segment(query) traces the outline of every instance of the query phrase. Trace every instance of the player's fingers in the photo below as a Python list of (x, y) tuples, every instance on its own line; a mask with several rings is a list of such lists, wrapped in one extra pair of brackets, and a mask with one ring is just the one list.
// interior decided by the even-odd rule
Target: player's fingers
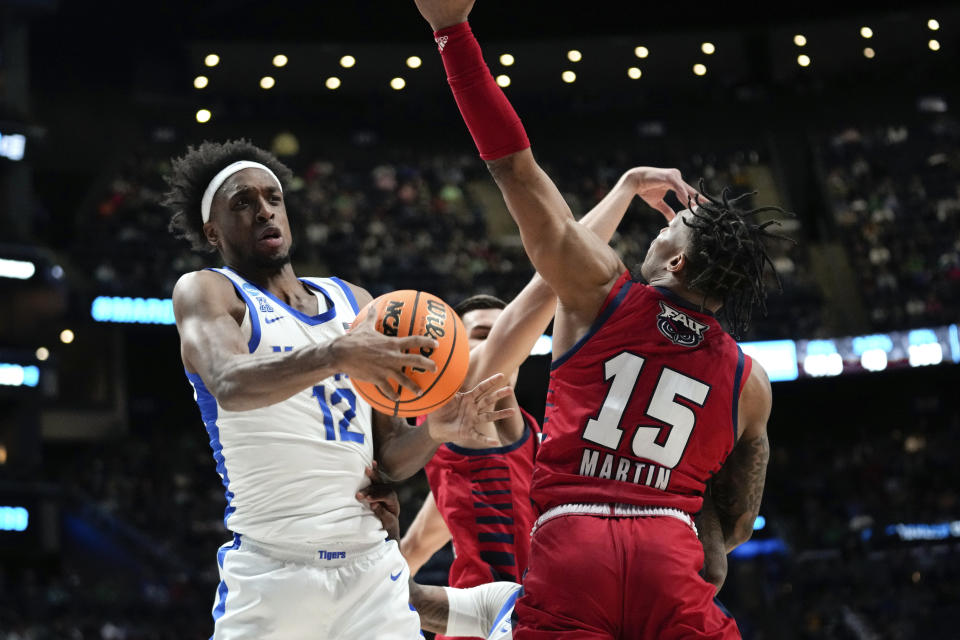
[[(401, 386), (418, 395), (422, 393), (421, 387), (402, 372), (394, 372), (390, 375)], [(398, 395), (394, 400), (399, 399)]]
[(513, 393), (513, 389), (509, 386), (503, 386), (490, 389), (477, 397), (475, 401), (480, 408), (486, 408), (491, 406), (502, 399), (511, 396)]
[(376, 331), (376, 322), (378, 314), (375, 309), (370, 309), (367, 313), (359, 322), (355, 319), (353, 323), (352, 328), (356, 329), (361, 328), (367, 328)]
[(660, 212), (661, 212), (668, 222), (672, 220), (676, 215), (672, 208), (662, 199), (650, 203), (651, 205)]
[(679, 173), (668, 176), (668, 182), (670, 187), (675, 193), (678, 199), (682, 202), (694, 197), (698, 193), (696, 189), (682, 180)]
[(517, 414), (517, 410), (514, 408), (508, 408), (499, 410), (486, 412), (479, 414), (479, 419), (483, 422), (492, 422), (509, 418)]
[(434, 350), (439, 347), (439, 343), (433, 338), (425, 336), (408, 336), (401, 338), (396, 338), (396, 346), (402, 350), (416, 350), (425, 349)]
[(506, 378), (502, 373), (498, 373), (482, 381), (467, 393), (475, 398), (481, 397), (489, 391), (502, 387), (506, 384)]
[(436, 363), (431, 359), (423, 356), (417, 352), (399, 355), (397, 362), (400, 367), (408, 367), (414, 369), (419, 369), (429, 371), (436, 371)]
[(376, 380), (372, 380), (381, 394), (391, 401), (397, 401), (399, 398), (399, 392), (393, 388), (393, 386), (386, 377), (381, 376)]

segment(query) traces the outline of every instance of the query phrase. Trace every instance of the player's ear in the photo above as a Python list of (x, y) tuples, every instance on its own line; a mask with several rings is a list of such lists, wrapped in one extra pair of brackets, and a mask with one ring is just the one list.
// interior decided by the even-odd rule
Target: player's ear
[(208, 222), (204, 224), (202, 230), (205, 237), (208, 243), (214, 247), (218, 247), (219, 239), (218, 231), (213, 224)]
[(683, 270), (686, 265), (686, 256), (681, 252), (671, 257), (667, 264), (667, 270), (674, 273), (678, 273)]

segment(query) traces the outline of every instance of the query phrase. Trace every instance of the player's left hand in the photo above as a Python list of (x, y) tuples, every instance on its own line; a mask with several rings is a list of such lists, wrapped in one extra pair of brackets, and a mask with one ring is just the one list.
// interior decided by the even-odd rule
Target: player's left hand
[(373, 461), (372, 466), (364, 468), (366, 475), (371, 480), (371, 484), (357, 493), (356, 498), (361, 502), (368, 505), (374, 513), (380, 520), (390, 539), (400, 540), (399, 516), (400, 510), (399, 500), (393, 485), (385, 483), (379, 474), (377, 461)]
[(630, 181), (637, 195), (642, 198), (645, 202), (662, 213), (668, 222), (675, 218), (675, 213), (664, 199), (668, 192), (673, 191), (681, 203), (691, 206), (697, 201), (699, 193), (695, 188), (684, 181), (679, 170), (650, 167), (637, 167), (628, 171), (623, 177)]
[(516, 408), (495, 409), (498, 401), (513, 394), (513, 389), (508, 385), (507, 378), (500, 372), (481, 382), (470, 391), (457, 393), (449, 402), (439, 409), (429, 414), (424, 425), (428, 430), (430, 437), (437, 443), (451, 442), (469, 446), (479, 443), (483, 446), (497, 446), (501, 445), (493, 422), (511, 417), (516, 413)]

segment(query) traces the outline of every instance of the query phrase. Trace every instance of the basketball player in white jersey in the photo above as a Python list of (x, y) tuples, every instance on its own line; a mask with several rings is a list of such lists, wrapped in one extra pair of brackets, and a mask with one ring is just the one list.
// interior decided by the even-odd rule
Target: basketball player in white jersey
[(174, 211), (170, 229), (199, 247), (219, 251), (226, 268), (188, 273), (177, 282), (173, 297), (185, 371), (195, 393), (227, 497), (224, 523), (235, 537), (217, 553), (221, 579), (213, 611), (215, 640), (247, 638), (409, 639), (419, 637), (420, 619), (408, 606), (407, 568), (395, 541), (388, 541), (378, 517), (354, 495), (370, 482), (363, 470), (376, 459), (385, 478), (398, 481), (418, 471), (443, 441), (495, 441), (480, 430), (491, 421), (512, 416), (513, 409), (495, 410), (496, 402), (512, 393), (502, 376), (488, 379), (430, 416), (422, 428), (409, 428), (405, 421), (377, 413), (353, 391), (351, 377), (373, 382), (389, 393), (389, 378), (416, 392), (418, 387), (402, 372), (407, 367), (435, 368), (415, 350), (437, 346), (426, 337), (389, 338), (373, 330), (374, 316), (347, 334), (358, 310), (372, 298), (365, 290), (335, 278), (296, 278), (288, 258), (292, 242), (282, 191), (291, 171), (270, 154), (242, 140), (221, 144), (205, 142), (174, 161), (165, 204)]

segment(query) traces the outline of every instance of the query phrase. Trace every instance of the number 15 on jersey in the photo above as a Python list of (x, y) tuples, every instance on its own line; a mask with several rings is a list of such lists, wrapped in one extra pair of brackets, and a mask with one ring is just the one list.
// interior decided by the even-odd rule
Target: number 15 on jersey
[(649, 398), (633, 397), (647, 358), (630, 352), (623, 352), (604, 362), (604, 375), (610, 386), (602, 406), (596, 416), (587, 421), (582, 437), (588, 441), (616, 451), (620, 446), (624, 435), (623, 420), (629, 405), (646, 400), (645, 416), (663, 424), (638, 424), (631, 445), (632, 454), (669, 469), (675, 468), (680, 462), (696, 423), (696, 414), (691, 407), (677, 400), (684, 400), (697, 407), (703, 407), (711, 389), (708, 385), (665, 366), (657, 372), (658, 378)]

